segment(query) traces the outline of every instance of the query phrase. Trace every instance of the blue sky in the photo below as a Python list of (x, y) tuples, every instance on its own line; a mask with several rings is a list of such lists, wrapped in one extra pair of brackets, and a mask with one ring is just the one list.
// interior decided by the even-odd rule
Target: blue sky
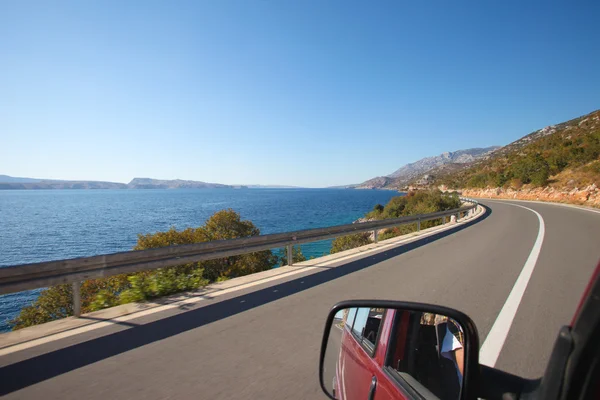
[(34, 2), (0, 1), (0, 159), (0, 174), (59, 179), (83, 179), (127, 182), (136, 176), (166, 179), (180, 178), (232, 184), (239, 183), (286, 184), (316, 187), (360, 182), (375, 176), (389, 174), (403, 164), (446, 151), (505, 144), (532, 131), (600, 108), (599, 2), (572, 4), (506, 2), (296, 1), (281, 0)]

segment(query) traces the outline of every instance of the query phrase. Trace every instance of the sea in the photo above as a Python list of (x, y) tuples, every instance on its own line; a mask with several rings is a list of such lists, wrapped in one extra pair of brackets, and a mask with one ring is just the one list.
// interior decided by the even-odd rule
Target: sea
[[(377, 204), (385, 205), (392, 197), (402, 195), (398, 192), (383, 190), (306, 189), (219, 189), (131, 190), (14, 190), (0, 191), (0, 267), (111, 253), (130, 250), (136, 244), (138, 235), (168, 230), (171, 226), (180, 229), (201, 226), (216, 211), (233, 208), (244, 219), (252, 222), (265, 234), (331, 226), (350, 223), (361, 217)], [(0, 296), (0, 332), (9, 330), (8, 321), (15, 317), (23, 307), (32, 303), (42, 289)], [(303, 255), (317, 257), (329, 253), (331, 240), (302, 245)]]

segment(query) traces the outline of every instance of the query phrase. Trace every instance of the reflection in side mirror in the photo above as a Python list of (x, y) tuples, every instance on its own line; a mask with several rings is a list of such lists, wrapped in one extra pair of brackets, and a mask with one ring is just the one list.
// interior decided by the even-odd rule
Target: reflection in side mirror
[(323, 390), (333, 399), (378, 399), (377, 392), (386, 393), (385, 398), (403, 399), (407, 397), (431, 399), (456, 400), (468, 398), (466, 387), (470, 365), (477, 366), (478, 338), (472, 321), (462, 313), (443, 307), (410, 303), (375, 301), (350, 301), (335, 305), (330, 314), (321, 352), (321, 383)]

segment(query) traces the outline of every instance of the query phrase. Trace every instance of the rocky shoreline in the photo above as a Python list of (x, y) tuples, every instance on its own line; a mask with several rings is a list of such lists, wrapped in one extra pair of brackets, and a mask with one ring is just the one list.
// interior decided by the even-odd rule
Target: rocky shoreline
[(553, 188), (553, 187), (522, 189), (517, 190), (513, 189), (496, 188), (476, 189), (465, 189), (459, 190), (464, 197), (509, 199), (530, 200), (565, 203), (588, 206), (593, 207), (600, 208), (600, 191), (595, 183), (584, 188), (562, 189)]

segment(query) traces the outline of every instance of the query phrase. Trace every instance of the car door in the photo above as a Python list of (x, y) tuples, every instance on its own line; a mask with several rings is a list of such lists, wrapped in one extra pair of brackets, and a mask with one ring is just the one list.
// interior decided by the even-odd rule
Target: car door
[[(386, 369), (387, 360), (400, 359), (405, 359), (405, 346), (408, 330), (408, 323), (409, 313), (404, 313), (400, 311), (390, 309), (386, 311), (376, 347), (375, 358), (378, 367), (374, 372), (376, 383), (373, 400), (389, 400), (408, 399), (410, 398), (407, 394), (390, 375)], [(393, 323), (397, 318), (406, 322), (395, 327)]]
[(339, 399), (356, 400), (365, 400), (373, 397), (373, 378), (378, 376), (381, 367), (375, 359), (375, 351), (384, 311), (365, 308), (359, 308), (350, 312), (353, 321), (348, 320), (344, 329), (342, 341), (342, 347), (337, 368), (338, 385), (337, 390)]

